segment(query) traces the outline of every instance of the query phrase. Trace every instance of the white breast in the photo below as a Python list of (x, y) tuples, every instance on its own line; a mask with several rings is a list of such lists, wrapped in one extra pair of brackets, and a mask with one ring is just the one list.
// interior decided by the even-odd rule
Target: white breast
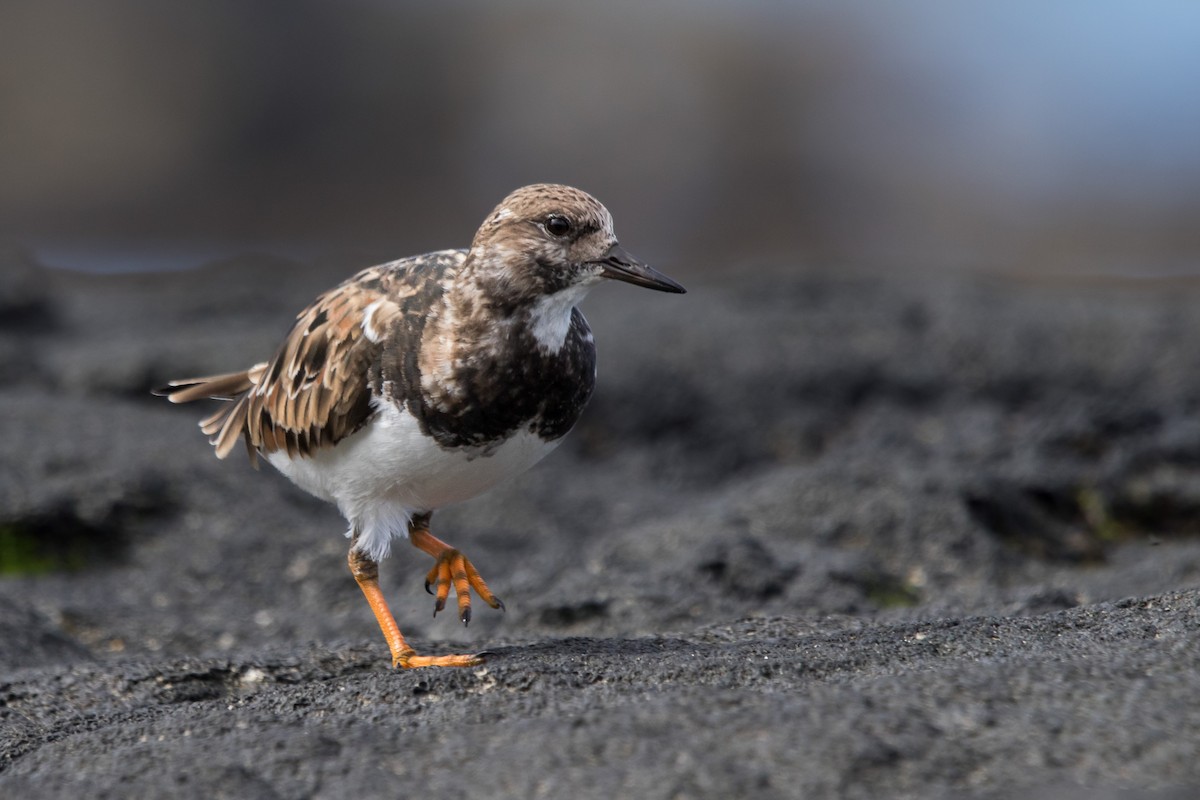
[(280, 450), (265, 456), (270, 463), (300, 487), (318, 497), (336, 503), (343, 516), (360, 532), (359, 549), (376, 561), (388, 555), (392, 538), (407, 535), (407, 524), (412, 514), (429, 511), (471, 498), (510, 477), (525, 471), (554, 449), (558, 442), (547, 442), (529, 431), (521, 430), (487, 454), (443, 449), (431, 438), (422, 433), (414, 416), (385, 401), (378, 414), (367, 427), (329, 449), (324, 449), (309, 457), (290, 457)]

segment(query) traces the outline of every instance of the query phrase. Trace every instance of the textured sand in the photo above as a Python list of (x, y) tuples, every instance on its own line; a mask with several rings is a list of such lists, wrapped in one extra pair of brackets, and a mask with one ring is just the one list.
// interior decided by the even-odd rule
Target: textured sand
[(201, 409), (171, 407), (146, 391), (166, 378), (233, 369), (265, 358), (302, 304), (356, 265), (303, 266), (251, 258), (177, 275), (94, 277), (47, 273), (13, 250), (0, 255), (0, 542), (43, 542), (35, 557), (76, 568), (0, 578), (0, 797), (380, 797), (458, 791), (489, 797), (1193, 797), (1200, 788), (1200, 332), (1196, 287), (1051, 285), (963, 276), (764, 270), (717, 276), (664, 265), (691, 290), (677, 299), (620, 285), (601, 287), (584, 303), (601, 351), (598, 395), (567, 443), (535, 470), (479, 499), (435, 515), (434, 532), (467, 551), (508, 607), (506, 615), (480, 607), (466, 630), (421, 590), (427, 558), (405, 547), (383, 565), (384, 586), (404, 632), (426, 651), (493, 651), (487, 666), (473, 670), (392, 672), (376, 625), (346, 569), (343, 526), (335, 512), (240, 458), (218, 463), (195, 426)]

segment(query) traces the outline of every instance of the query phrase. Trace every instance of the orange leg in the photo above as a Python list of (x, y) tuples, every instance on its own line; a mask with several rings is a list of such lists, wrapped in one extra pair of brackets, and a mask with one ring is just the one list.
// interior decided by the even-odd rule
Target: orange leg
[(425, 578), (425, 591), (433, 593), (430, 588), (436, 586), (435, 614), (444, 609), (451, 585), (455, 590), (461, 622), (468, 624), (471, 618), (470, 590), (473, 589), (491, 608), (504, 610), (504, 603), (492, 593), (474, 566), (460, 551), (433, 536), (429, 530), (430, 514), (415, 515), (409, 525), (409, 537), (412, 545), (435, 558), (435, 564)]
[(433, 666), (454, 667), (468, 667), (483, 664), (483, 655), (459, 655), (425, 656), (418, 655), (403, 637), (388, 606), (378, 583), (378, 564), (357, 551), (353, 543), (347, 557), (350, 569), (374, 613), (387, 642), (393, 658), (393, 667), (412, 668)]

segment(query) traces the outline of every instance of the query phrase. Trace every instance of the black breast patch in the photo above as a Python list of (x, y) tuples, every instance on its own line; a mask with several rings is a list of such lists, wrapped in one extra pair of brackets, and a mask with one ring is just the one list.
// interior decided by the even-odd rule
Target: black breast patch
[(420, 362), (421, 340), (428, 322), (428, 310), (441, 301), (441, 280), (431, 280), (421, 291), (404, 300), (402, 315), (389, 335), (382, 357), (372, 368), (372, 383), (384, 396), (401, 405), (417, 419), (423, 433), (434, 438), (444, 448), (489, 451), (520, 430), (527, 429), (549, 442), (565, 436), (577, 421), (595, 386), (595, 351), (588, 324), (578, 309), (574, 309), (567, 337), (558, 352), (548, 353), (539, 348), (527, 326), (514, 325), (509, 336), (486, 340), (478, 355), (453, 373), (454, 392), (433, 397), (423, 389)]

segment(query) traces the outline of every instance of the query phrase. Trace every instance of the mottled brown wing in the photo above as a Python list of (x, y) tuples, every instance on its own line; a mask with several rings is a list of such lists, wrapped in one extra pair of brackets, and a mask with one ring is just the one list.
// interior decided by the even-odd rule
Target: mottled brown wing
[(223, 459), (242, 438), (255, 465), (259, 453), (287, 452), (291, 456), (304, 456), (335, 444), (361, 428), (374, 414), (372, 380), (382, 380), (381, 350), (390, 347), (392, 358), (404, 358), (402, 351), (418, 346), (425, 319), (442, 293), (447, 274), (465, 262), (467, 250), (445, 250), (369, 268), (327, 292), (302, 312), (273, 359), (239, 372), (175, 381), (154, 392), (176, 403), (208, 398), (229, 401), (199, 424)]
[(324, 294), (298, 315), (297, 321), (273, 359), (247, 370), (246, 376), (252, 387), (236, 398), (232, 404), (200, 423), (212, 438), (218, 457), (224, 458), (231, 452), (239, 438), (243, 438), (253, 462), (257, 453), (287, 452), (291, 457), (308, 455), (323, 447), (331, 446), (361, 428), (372, 415), (369, 367), (379, 354), (383, 336), (399, 315), (402, 300), (414, 293), (422, 275), (386, 265), (369, 269)]

